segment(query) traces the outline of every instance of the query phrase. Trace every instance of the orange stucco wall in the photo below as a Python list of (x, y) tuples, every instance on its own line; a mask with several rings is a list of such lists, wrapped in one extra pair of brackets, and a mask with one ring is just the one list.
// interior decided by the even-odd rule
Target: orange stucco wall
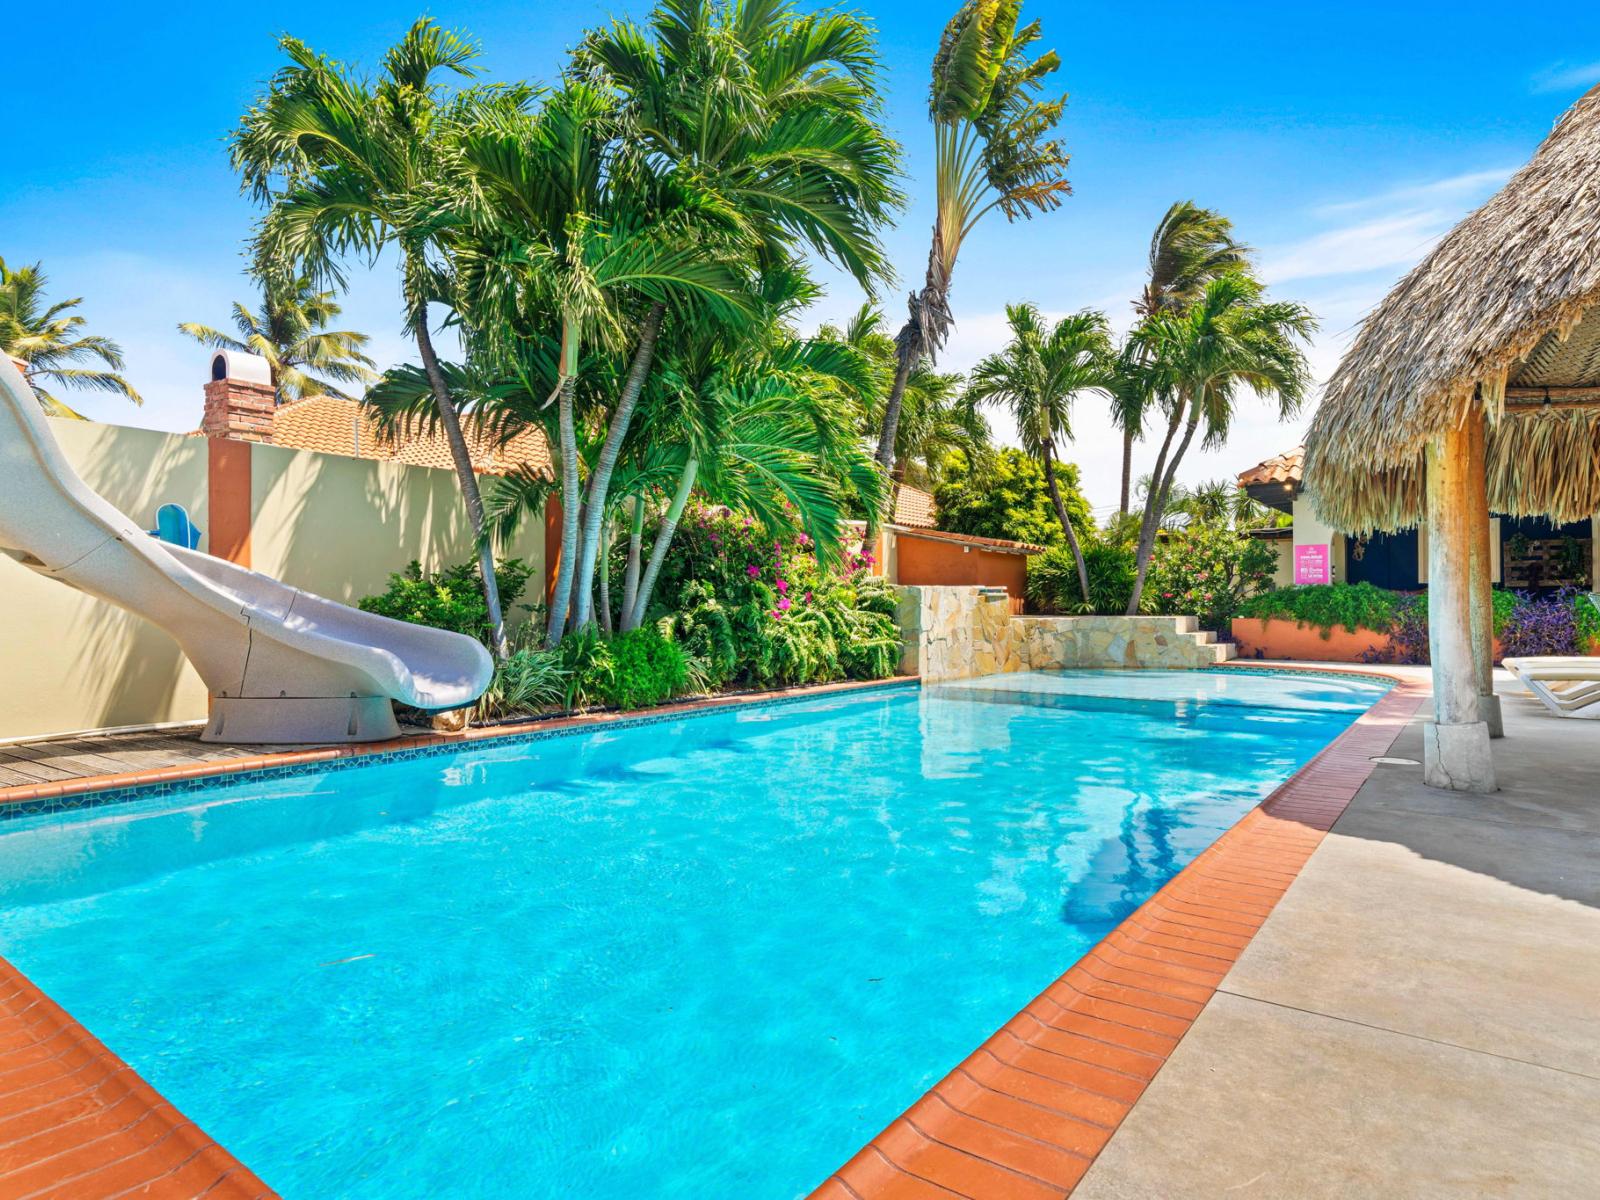
[(252, 493), (251, 443), (208, 437), (208, 505), (210, 514), (209, 553), (244, 567), (251, 567)]
[[(1354, 633), (1337, 626), (1325, 638), (1319, 629), (1298, 625), (1294, 621), (1234, 618), (1231, 627), (1240, 658), (1256, 658), (1258, 650), (1262, 658), (1273, 659), (1356, 663), (1363, 661), (1363, 653), (1369, 650), (1383, 651), (1388, 645), (1388, 635), (1361, 628)], [(1492, 651), (1495, 662), (1501, 659), (1501, 643), (1497, 637)]]
[(897, 582), (907, 585), (982, 586), (1005, 587), (1012, 597), (1022, 597), (1025, 591), (1027, 558), (1019, 554), (999, 553), (976, 547), (918, 537), (902, 532), (897, 538)]

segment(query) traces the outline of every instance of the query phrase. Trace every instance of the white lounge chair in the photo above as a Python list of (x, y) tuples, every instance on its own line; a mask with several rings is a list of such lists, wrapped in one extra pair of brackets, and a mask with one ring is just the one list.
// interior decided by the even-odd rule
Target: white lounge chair
[(1520, 678), (1524, 671), (1570, 666), (1600, 666), (1600, 657), (1588, 656), (1527, 656), (1515, 658), (1504, 658), (1501, 665)]
[(1586, 665), (1574, 659), (1563, 665), (1526, 665), (1518, 674), (1521, 681), (1551, 712), (1559, 716), (1577, 716), (1592, 708), (1596, 709), (1593, 715), (1600, 716), (1600, 660), (1590, 659)]

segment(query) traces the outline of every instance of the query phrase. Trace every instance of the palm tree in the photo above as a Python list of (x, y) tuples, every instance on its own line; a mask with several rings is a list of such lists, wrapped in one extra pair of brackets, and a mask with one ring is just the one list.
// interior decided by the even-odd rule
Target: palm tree
[[(39, 263), (12, 270), (0, 258), (0, 349), (23, 364), (22, 372), (45, 411), (60, 417), (83, 419), (45, 387), (49, 384), (115, 393), (141, 404), (142, 399), (120, 372), (125, 364), (118, 344), (105, 337), (80, 333), (86, 322), (83, 316), (69, 312), (83, 301), (79, 297), (45, 305), (44, 294), (48, 280)], [(88, 362), (100, 362), (105, 369), (75, 365)]]
[(309, 278), (303, 276), (285, 285), (264, 283), (261, 306), (255, 312), (235, 301), (231, 313), (238, 337), (192, 321), (178, 324), (179, 331), (212, 348), (256, 354), (267, 360), (278, 404), (309, 395), (322, 394), (349, 399), (337, 384), (367, 383), (377, 379), (373, 361), (363, 352), (370, 339), (364, 334), (327, 328), (342, 312), (331, 291), (319, 290)]
[(648, 614), (653, 590), (688, 498), (697, 489), (710, 501), (744, 511), (773, 531), (798, 526), (809, 535), (824, 558), (840, 554), (848, 510), (858, 502), (874, 512), (883, 505), (887, 491), (883, 476), (856, 436), (850, 393), (861, 385), (860, 364), (840, 360), (825, 339), (797, 339), (787, 333), (776, 310), (762, 327), (742, 335), (708, 330), (685, 346), (662, 373), (660, 397), (647, 414), (641, 459), (645, 472), (673, 482), (632, 606), (623, 612), (622, 629), (638, 628)]
[[(1231, 221), (1216, 211), (1199, 207), (1190, 199), (1172, 204), (1156, 227), (1149, 246), (1147, 281), (1133, 305), (1140, 318), (1185, 307), (1196, 299), (1209, 281), (1227, 272), (1250, 269), (1250, 248), (1234, 240)], [(1129, 512), (1133, 446), (1141, 435), (1150, 395), (1139, 377), (1135, 364), (1129, 364), (1112, 390), (1112, 419), (1122, 434), (1122, 468), (1119, 513)]]
[(1057, 439), (1071, 439), (1071, 411), (1073, 399), (1086, 390), (1106, 390), (1111, 371), (1112, 343), (1105, 315), (1090, 310), (1063, 318), (1051, 327), (1032, 303), (1006, 306), (1011, 339), (1005, 350), (987, 357), (973, 369), (967, 392), (978, 403), (1005, 403), (1014, 415), (1024, 449), (1040, 461), (1050, 497), (1072, 553), (1085, 603), (1090, 599), (1088, 575), (1080, 544), (1063, 502), (1055, 469)]
[[(654, 355), (655, 345), (671, 304), (688, 313), (696, 303), (710, 305), (725, 317), (746, 307), (743, 277), (729, 262), (717, 221), (702, 221), (691, 207), (671, 203), (639, 177), (622, 140), (618, 109), (610, 96), (590, 84), (570, 79), (531, 114), (509, 105), (486, 111), (461, 137), (462, 166), (478, 203), (481, 244), (466, 254), (468, 307), (480, 331), (527, 336), (547, 324), (561, 330), (556, 387), (563, 510), (563, 550), (548, 615), (546, 642), (556, 646), (569, 628), (583, 628), (593, 621), (592, 585), (605, 526), (610, 481)], [(632, 358), (583, 499), (578, 447), (577, 386), (584, 347), (621, 350), (632, 341)]]
[(285, 35), (278, 44), (290, 62), (274, 75), (264, 96), (246, 113), (232, 139), (231, 154), (245, 190), (269, 207), (255, 238), (255, 261), (302, 269), (314, 279), (342, 282), (342, 260), (353, 253), (373, 259), (386, 248), (397, 250), (405, 327), (415, 340), (472, 525), (479, 537), (480, 573), (496, 656), (505, 657), (507, 646), (491, 548), (485, 536), (483, 504), (459, 416), (431, 336), (430, 303), (453, 304), (456, 291), (449, 234), (460, 225), (460, 195), (451, 177), (458, 120), (475, 110), (471, 96), (450, 100), (436, 77), (443, 71), (468, 78), (476, 47), (422, 17), (387, 54), (375, 83)]
[(1263, 286), (1247, 274), (1234, 270), (1207, 282), (1197, 299), (1184, 309), (1159, 311), (1146, 318), (1131, 335), (1137, 351), (1150, 366), (1153, 394), (1167, 410), (1168, 424), (1152, 477), (1136, 553), (1136, 579), (1127, 614), (1137, 613), (1155, 539), (1173, 490), (1177, 469), (1201, 424), (1205, 424), (1205, 443), (1215, 446), (1225, 440), (1241, 385), (1262, 396), (1275, 396), (1285, 419), (1296, 411), (1310, 383), (1310, 370), (1301, 345), (1316, 328), (1315, 319), (1303, 305), (1265, 300)]
[[(962, 455), (970, 466), (979, 464), (990, 452), (990, 430), (975, 400), (966, 393), (960, 373), (939, 373), (920, 361), (908, 379), (898, 426), (894, 468), (890, 472), (895, 492), (906, 482), (926, 490), (936, 485), (952, 454)], [(858, 398), (862, 412), (864, 437), (881, 427), (882, 416), (897, 363), (894, 340), (883, 332), (884, 314), (869, 303), (861, 306), (842, 330), (825, 325), (818, 332), (818, 339), (836, 339), (865, 356), (871, 368), (871, 387)]]
[(787, 0), (661, 0), (645, 27), (625, 20), (587, 35), (574, 57), (577, 70), (593, 68), (622, 94), (631, 137), (664, 186), (683, 191), (697, 204), (730, 214), (755, 243), (754, 256), (766, 264), (790, 258), (797, 241), (844, 267), (869, 294), (891, 274), (876, 232), (903, 201), (895, 186), (900, 164), (899, 148), (882, 128), (878, 57), (872, 26), (858, 14), (832, 10), (800, 15)]
[(884, 410), (876, 457), (886, 472), (894, 465), (900, 414), (912, 371), (921, 360), (934, 361), (953, 323), (949, 302), (952, 273), (963, 241), (986, 214), (997, 208), (1011, 221), (1054, 209), (1071, 190), (1065, 176), (1068, 157), (1060, 142), (1049, 136), (1058, 123), (1065, 101), (1037, 99), (1045, 78), (1060, 67), (1054, 51), (1029, 59), (1029, 49), (1041, 36), (1038, 21), (1018, 28), (1022, 0), (966, 0), (945, 29), (933, 65), (929, 112), (935, 128), (936, 216), (923, 288), (909, 297), (909, 318), (896, 336), (897, 368)]
[[(830, 338), (796, 338), (787, 322), (813, 293), (798, 267), (786, 264), (762, 279), (758, 319), (718, 320), (712, 315), (670, 326), (663, 358), (645, 385), (639, 411), (619, 460), (617, 494), (607, 513), (629, 518), (629, 549), (618, 625), (624, 631), (640, 627), (648, 615), (655, 587), (688, 501), (697, 492), (710, 501), (741, 509), (774, 531), (797, 526), (809, 533), (823, 555), (839, 553), (845, 516), (851, 504), (881, 505), (885, 482), (855, 432), (854, 397), (871, 383), (872, 368), (865, 358)], [(494, 481), (488, 500), (498, 537), (510, 536), (527, 515), (537, 512), (550, 488), (548, 480), (526, 473)], [(643, 552), (646, 518), (653, 513), (655, 526), (648, 557)], [(512, 404), (529, 405), (530, 392), (517, 399), (505, 391)]]
[[(899, 150), (881, 127), (877, 56), (871, 26), (856, 14), (831, 11), (800, 15), (784, 0), (761, 4), (663, 0), (652, 13), (647, 28), (626, 20), (587, 35), (576, 56), (576, 70), (591, 71), (618, 90), (641, 183), (693, 213), (701, 229), (722, 222), (721, 237), (749, 268), (769, 274), (801, 245), (843, 266), (870, 295), (889, 271), (876, 231), (902, 200), (894, 186)], [(632, 402), (623, 400), (613, 414), (606, 446), (591, 477), (578, 579), (579, 620), (583, 624), (610, 480), (632, 413)], [(647, 353), (628, 374), (634, 400), (651, 364)], [(662, 317), (659, 305), (645, 331), (652, 345)]]

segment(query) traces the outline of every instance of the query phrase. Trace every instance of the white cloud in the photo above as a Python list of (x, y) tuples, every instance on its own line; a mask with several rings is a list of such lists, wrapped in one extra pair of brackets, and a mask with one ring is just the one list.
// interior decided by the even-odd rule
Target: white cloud
[(1357, 213), (1392, 209), (1409, 205), (1428, 205), (1454, 202), (1465, 196), (1484, 193), (1506, 181), (1516, 168), (1512, 165), (1462, 173), (1437, 180), (1404, 185), (1373, 195), (1324, 204), (1313, 209), (1311, 215), (1330, 218)]
[(1600, 61), (1583, 64), (1573, 64), (1567, 61), (1562, 61), (1553, 64), (1535, 73), (1530, 82), (1530, 90), (1536, 93), (1556, 92), (1586, 88), (1600, 81)]

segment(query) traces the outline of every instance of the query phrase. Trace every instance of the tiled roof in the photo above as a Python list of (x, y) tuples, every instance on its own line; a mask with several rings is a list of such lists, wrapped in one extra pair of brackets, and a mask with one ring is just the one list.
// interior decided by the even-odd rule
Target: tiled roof
[(897, 522), (895, 527), (901, 536), (973, 546), (998, 552), (1031, 555), (1042, 553), (1046, 547), (1012, 540), (992, 538), (927, 528), (900, 526)]
[(895, 506), (894, 524), (920, 528), (933, 528), (936, 524), (936, 510), (933, 496), (926, 492), (903, 483), (898, 489)]
[[(291, 402), (274, 410), (273, 444), (290, 448), (452, 470), (453, 462), (446, 439), (439, 429), (416, 426), (385, 439), (361, 403), (327, 396), (314, 396)], [(469, 425), (464, 431), (474, 469), (480, 473), (505, 474), (525, 466), (546, 472), (550, 467), (550, 457), (542, 433), (532, 430), (519, 433), (502, 445)]]
[(1300, 446), (1287, 453), (1276, 456), (1256, 465), (1238, 476), (1238, 482), (1241, 487), (1276, 484), (1298, 488), (1301, 481), (1304, 457), (1304, 447)]

